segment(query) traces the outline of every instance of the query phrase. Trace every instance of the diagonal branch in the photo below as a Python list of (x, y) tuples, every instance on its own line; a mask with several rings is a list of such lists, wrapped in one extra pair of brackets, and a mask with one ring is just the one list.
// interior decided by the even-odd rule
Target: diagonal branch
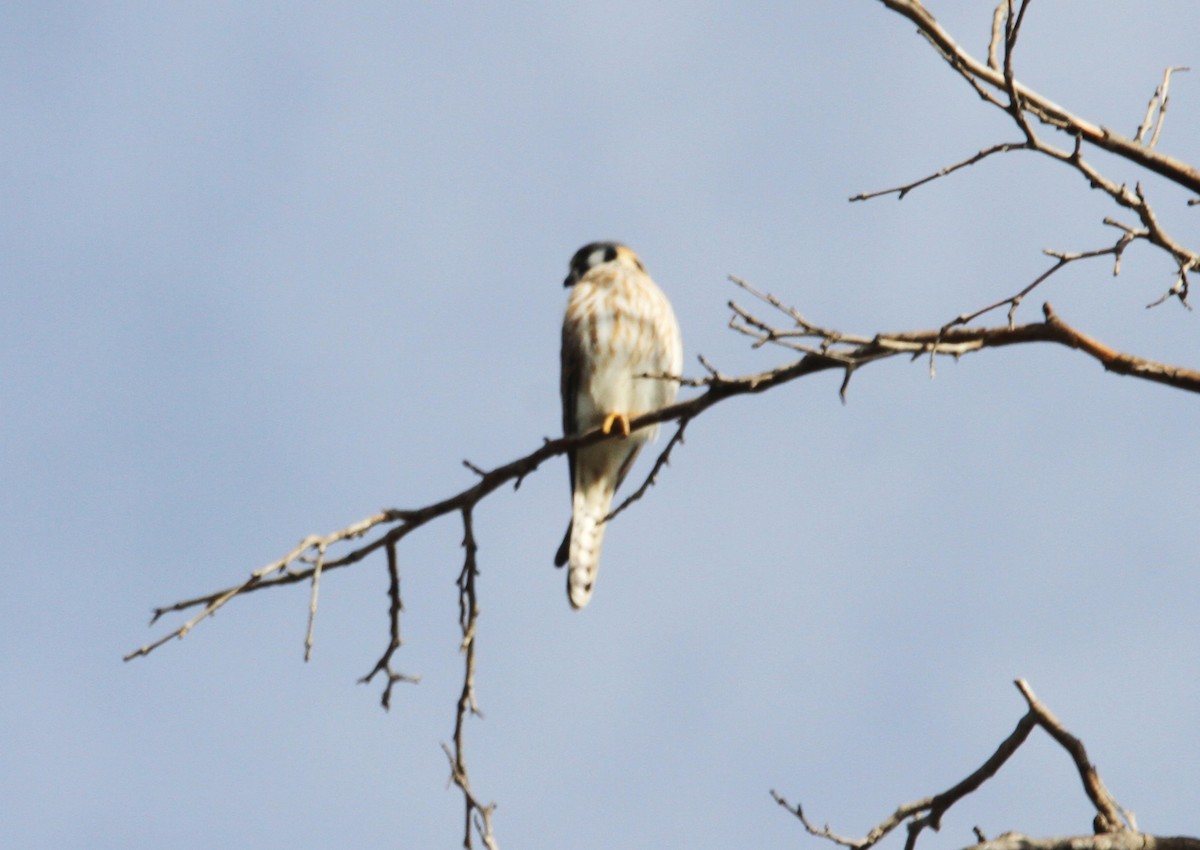
[(1107, 833), (1129, 830), (1136, 831), (1136, 823), (1132, 815), (1119, 806), (1105, 787), (1095, 767), (1089, 760), (1083, 743), (1068, 731), (1046, 706), (1037, 699), (1027, 682), (1018, 679), (1015, 684), (1029, 706), (1029, 716), (1070, 754), (1080, 776), (1085, 792), (1097, 811), (1096, 831)]
[[(1024, 108), (1045, 124), (1079, 133), (1086, 142), (1156, 173), (1195, 192), (1200, 194), (1200, 171), (1194, 167), (1104, 127), (1079, 117), (1024, 85), (1014, 81), (1014, 90)], [(964, 50), (941, 26), (919, 0), (879, 0), (884, 6), (910, 20), (953, 66), (974, 79), (999, 91), (1006, 89), (1004, 72), (979, 61)]]
[[(1156, 146), (1162, 129), (1169, 101), (1168, 90), (1171, 77), (1173, 73), (1190, 71), (1190, 67), (1182, 66), (1171, 66), (1165, 69), (1162, 82), (1156, 89), (1149, 101), (1144, 119), (1135, 132), (1134, 138), (1138, 143), (1147, 144), (1152, 148)], [(1145, 138), (1150, 133), (1150, 139)]]
[(859, 193), (849, 198), (850, 202), (863, 201), (890, 194), (896, 194), (898, 200), (903, 200), (908, 193), (917, 188), (938, 179), (949, 175), (961, 169), (974, 165), (995, 154), (1030, 149), (1029, 141), (1000, 143), (981, 150), (962, 160), (942, 168), (936, 172), (903, 185), (876, 191)]
[[(1122, 353), (1068, 325), (1046, 303), (1043, 322), (987, 328), (948, 326), (936, 329), (853, 336), (809, 323), (798, 311), (734, 278), (734, 282), (771, 304), (794, 321), (796, 327), (778, 329), (732, 302), (731, 328), (755, 338), (757, 346), (771, 341), (805, 353), (802, 358), (763, 372), (732, 378), (714, 372), (704, 379), (680, 381), (705, 389), (700, 395), (633, 419), (630, 427), (635, 430), (675, 420), (682, 425), (659, 458), (643, 486), (627, 502), (641, 497), (669, 458), (670, 450), (682, 441), (683, 427), (713, 406), (731, 397), (764, 392), (806, 376), (832, 369), (844, 371), (843, 396), (850, 376), (862, 366), (899, 355), (942, 355), (960, 357), (973, 351), (1036, 342), (1050, 342), (1079, 350), (1098, 360), (1106, 370), (1163, 384), (1191, 392), (1200, 392), (1200, 372)], [(124, 656), (126, 661), (149, 654), (170, 640), (184, 638), (194, 627), (238, 596), (270, 588), (313, 580), (314, 576), (353, 565), (379, 549), (391, 549), (408, 534), (440, 516), (469, 509), (507, 483), (518, 483), (548, 460), (570, 450), (615, 438), (597, 429), (584, 435), (545, 440), (541, 447), (520, 458), (489, 470), (478, 469), (476, 483), (435, 503), (411, 510), (387, 509), (325, 536), (311, 535), (279, 559), (254, 572), (241, 584), (155, 608), (152, 624), (167, 613), (202, 607), (199, 613), (174, 630)], [(329, 558), (325, 553), (331, 546), (372, 535), (378, 535), (337, 558)]]
[(803, 814), (800, 805), (792, 806), (773, 789), (771, 794), (777, 803), (794, 814), (811, 834), (829, 839), (840, 845), (859, 850), (868, 850), (909, 819), (906, 850), (911, 850), (921, 831), (928, 827), (939, 830), (942, 817), (954, 804), (979, 788), (999, 770), (1024, 742), (1037, 724), (1030, 712), (1020, 719), (1014, 730), (982, 765), (953, 787), (939, 794), (900, 805), (893, 813), (874, 827), (862, 839), (849, 839), (834, 835), (827, 827), (815, 829)]
[(1126, 247), (1143, 232), (1122, 225), (1107, 218), (1104, 222), (1122, 229), (1122, 234), (1113, 245), (1103, 248), (1077, 252), (1066, 252), (1044, 249), (1043, 253), (1056, 259), (1055, 263), (1016, 293), (970, 313), (962, 314), (942, 327), (947, 330), (954, 327), (968, 325), (989, 312), (1008, 305), (1007, 320), (1011, 328), (1013, 324), (1015, 312), (1026, 296), (1057, 272), (1072, 262), (1104, 256), (1114, 256), (1113, 275), (1119, 274), (1121, 260)]
[(1036, 840), (1010, 834), (990, 843), (976, 830), (979, 841), (973, 850), (987, 847), (991, 850), (1145, 850), (1150, 847), (1166, 850), (1200, 850), (1200, 840), (1193, 838), (1160, 838), (1138, 833), (1134, 816), (1119, 806), (1104, 786), (1081, 741), (1066, 730), (1058, 719), (1036, 697), (1026, 681), (1018, 680), (1014, 683), (1029, 707), (1014, 729), (988, 758), (965, 778), (947, 790), (900, 806), (862, 838), (852, 839), (834, 833), (828, 826), (817, 827), (808, 818), (799, 804), (792, 805), (775, 790), (769, 792), (775, 801), (799, 820), (808, 833), (852, 850), (868, 850), (907, 821), (906, 850), (913, 850), (920, 833), (927, 828), (939, 830), (944, 816), (957, 803), (977, 790), (988, 780), (994, 777), (1024, 743), (1034, 729), (1040, 727), (1066, 750), (1076, 767), (1086, 794), (1096, 810), (1096, 818), (1093, 824), (1094, 835)]
[[(901, 199), (911, 190), (996, 154), (1023, 149), (1042, 154), (1077, 171), (1092, 188), (1104, 192), (1119, 206), (1134, 213), (1143, 227), (1135, 228), (1120, 224), (1133, 239), (1143, 240), (1170, 254), (1178, 272), (1166, 294), (1146, 306), (1153, 307), (1173, 298), (1189, 309), (1189, 272), (1200, 271), (1200, 253), (1179, 242), (1162, 226), (1140, 183), (1131, 187), (1102, 175), (1083, 155), (1085, 144), (1104, 150), (1156, 173), (1193, 192), (1200, 192), (1200, 169), (1160, 153), (1156, 147), (1165, 116), (1168, 87), (1172, 73), (1185, 68), (1168, 67), (1132, 140), (1073, 114), (1018, 82), (1014, 72), (1014, 53), (1030, 0), (1001, 0), (994, 12), (986, 65), (970, 56), (938, 23), (918, 0), (880, 0), (885, 6), (916, 23), (920, 32), (984, 100), (1009, 114), (1022, 133), (1025, 141), (997, 144), (930, 175), (896, 188), (854, 195), (852, 202), (894, 193)], [(1066, 134), (1073, 142), (1070, 149), (1053, 146), (1034, 132), (1029, 116)]]
[(304, 658), (306, 662), (310, 660), (313, 644), (313, 636), (318, 605), (319, 583), (325, 560), (325, 544), (317, 544), (316, 556), (312, 570), (311, 583), (310, 602), (307, 627), (304, 645)]
[(670, 455), (673, 448), (684, 442), (684, 432), (689, 420), (687, 416), (681, 416), (676, 430), (665, 447), (658, 456), (650, 471), (639, 488), (627, 497), (604, 518), (603, 522), (607, 523), (624, 511), (631, 505), (643, 497), (650, 487), (656, 483), (658, 474), (665, 465), (669, 465)]
[[(1050, 342), (1080, 351), (1094, 358), (1108, 371), (1121, 375), (1136, 377), (1200, 394), (1200, 371), (1159, 362), (1120, 352), (1071, 326), (1061, 319), (1048, 302), (1043, 305), (1043, 322), (987, 328), (965, 326), (966, 322), (1013, 299), (1007, 299), (970, 315), (961, 316), (938, 329), (877, 334), (871, 337), (847, 334), (813, 324), (792, 308), (784, 307), (776, 297), (758, 291), (734, 277), (734, 282), (792, 319), (794, 327), (777, 327), (731, 301), (731, 328), (752, 338), (756, 347), (769, 343), (807, 352), (805, 358), (793, 365), (809, 362), (809, 371), (840, 367), (848, 373), (866, 364), (898, 355), (943, 355), (957, 358), (974, 351), (1035, 342)], [(1013, 298), (1018, 299), (1067, 261), (1118, 252), (1115, 246), (1111, 249), (1067, 255), (1052, 254), (1060, 259), (1051, 269)]]

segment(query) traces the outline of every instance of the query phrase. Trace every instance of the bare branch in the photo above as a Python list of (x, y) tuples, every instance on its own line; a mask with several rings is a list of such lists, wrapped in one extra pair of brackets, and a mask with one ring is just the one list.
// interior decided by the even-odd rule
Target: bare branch
[(1119, 832), (1094, 835), (1086, 835), (1037, 839), (1016, 833), (1009, 833), (990, 841), (984, 841), (972, 846), (968, 850), (1200, 850), (1200, 839), (1178, 836), (1164, 837), (1131, 832)]
[(386, 549), (389, 578), (389, 623), (390, 641), (382, 656), (370, 672), (357, 681), (361, 684), (369, 684), (378, 673), (385, 673), (387, 681), (381, 696), (381, 704), (386, 711), (390, 709), (391, 696), (394, 685), (399, 682), (419, 683), (420, 677), (396, 672), (391, 665), (393, 655), (401, 647), (400, 616), (403, 610), (403, 602), (401, 596), (397, 549), (396, 544), (389, 544)]
[(998, 57), (998, 51), (1008, 18), (1009, 0), (1000, 0), (994, 10), (988, 52), (988, 67), (996, 71), (1001, 69)]
[(622, 501), (619, 506), (611, 510), (602, 522), (607, 523), (625, 510), (632, 504), (642, 498), (649, 488), (656, 483), (658, 473), (665, 465), (669, 465), (670, 453), (675, 446), (684, 442), (684, 431), (688, 422), (687, 417), (681, 417), (677, 428), (665, 447), (660, 453), (641, 486)]
[(1027, 739), (1034, 728), (1041, 727), (1068, 752), (1077, 768), (1086, 794), (1096, 808), (1095, 835), (1037, 840), (1010, 834), (988, 842), (976, 826), (975, 833), (980, 842), (970, 850), (1145, 850), (1151, 846), (1160, 850), (1200, 850), (1200, 841), (1193, 838), (1161, 838), (1137, 833), (1134, 816), (1117, 805), (1088, 758), (1085, 748), (1037, 698), (1024, 680), (1017, 680), (1014, 684), (1028, 703), (1028, 711), (1020, 719), (1013, 731), (981, 766), (948, 790), (900, 806), (862, 838), (852, 839), (834, 833), (828, 826), (816, 827), (805, 815), (800, 804), (793, 806), (774, 790), (770, 792), (774, 800), (797, 818), (809, 833), (853, 850), (867, 850), (907, 821), (906, 850), (913, 850), (920, 834), (925, 828), (940, 829), (942, 818), (956, 803), (975, 791), (996, 774)]
[[(1030, 716), (1058, 742), (1072, 757), (1087, 795), (1097, 810), (1098, 821), (1095, 826), (1097, 832), (1118, 832), (1128, 829), (1136, 832), (1136, 824), (1132, 815), (1120, 808), (1105, 787), (1095, 767), (1089, 760), (1083, 742), (1067, 731), (1050, 710), (1039, 701), (1026, 681), (1018, 680), (1014, 683), (1029, 705)], [(1119, 809), (1124, 816), (1125, 823), (1118, 814)]]
[(1015, 76), (1013, 66), (1013, 57), (1024, 17), (1030, 0), (1021, 0), (1019, 9), (1014, 13), (1013, 0), (1007, 0), (1005, 28), (1003, 72), (1004, 88), (1009, 100), (1006, 109), (1021, 129), (1029, 145), (1036, 148), (1040, 143), (1025, 115), (1026, 109)]
[[(1007, 112), (1021, 130), (1025, 142), (997, 144), (926, 177), (892, 189), (854, 195), (851, 200), (864, 200), (891, 193), (901, 198), (916, 188), (995, 154), (1027, 149), (1068, 165), (1086, 179), (1090, 187), (1103, 191), (1117, 204), (1136, 213), (1143, 227), (1135, 229), (1119, 224), (1126, 232), (1113, 248), (1087, 255), (1114, 254), (1114, 274), (1119, 273), (1121, 253), (1133, 239), (1144, 240), (1169, 253), (1179, 271), (1171, 287), (1148, 308), (1175, 298), (1188, 309), (1189, 272), (1200, 269), (1200, 253), (1180, 243), (1162, 227), (1140, 184), (1133, 189), (1106, 177), (1084, 159), (1082, 146), (1086, 143), (1115, 154), (1193, 191), (1200, 191), (1200, 171), (1187, 164), (1158, 153), (1155, 148), (1165, 117), (1167, 94), (1172, 72), (1188, 69), (1178, 65), (1167, 68), (1133, 139), (1128, 139), (1074, 115), (1019, 83), (1014, 72), (1015, 49), (1030, 0), (1001, 0), (994, 11), (986, 66), (968, 55), (917, 0), (880, 0), (883, 4), (917, 24), (918, 30), (952, 66), (985, 100)], [(1074, 142), (1070, 150), (1055, 147), (1035, 134), (1027, 115), (1069, 135)], [(1056, 265), (1024, 291), (966, 315), (975, 318), (1006, 304), (1010, 306), (1010, 321), (1023, 296), (1063, 266), (1068, 259)]]
[[(769, 793), (777, 804), (789, 812), (799, 820), (810, 835), (827, 839), (835, 844), (857, 850), (870, 846), (867, 842), (870, 838), (854, 839), (845, 837), (833, 832), (828, 825), (817, 827), (807, 819), (800, 804), (792, 805), (773, 788)], [(897, 823), (902, 822), (911, 812), (902, 815)], [(894, 823), (887, 831), (894, 827)]]
[(305, 639), (304, 659), (306, 662), (310, 660), (313, 643), (313, 633), (317, 609), (320, 577), (324, 565), (325, 555), (325, 547), (324, 543), (318, 543), (316, 557), (312, 571), (310, 601), (308, 622)]
[(451, 781), (463, 792), (465, 815), (463, 847), (471, 850), (473, 833), (478, 834), (485, 847), (491, 850), (499, 850), (492, 828), (492, 817), (496, 803), (483, 804), (476, 796), (471, 787), (464, 749), (464, 729), (468, 714), (481, 716), (474, 692), (476, 632), (479, 613), (475, 582), (478, 572), (476, 559), (478, 548), (473, 531), (472, 511), (470, 506), (462, 508), (464, 564), (456, 585), (459, 589), (460, 625), (462, 636), (460, 649), (464, 656), (463, 684), (457, 704), (452, 749), (443, 743), (443, 749), (449, 759), (451, 768)]
[[(843, 397), (850, 375), (861, 366), (898, 355), (938, 354), (959, 357), (972, 351), (1033, 342), (1052, 342), (1080, 350), (1099, 360), (1107, 370), (1160, 383), (1192, 392), (1200, 392), (1200, 372), (1118, 352), (1064, 323), (1046, 303), (1044, 322), (988, 328), (961, 327), (970, 319), (1021, 296), (1063, 264), (1078, 258), (1116, 252), (1115, 248), (1060, 257), (1054, 267), (1015, 297), (933, 330), (851, 335), (813, 325), (797, 310), (735, 278), (736, 283), (793, 320), (795, 327), (779, 329), (730, 302), (735, 315), (730, 325), (756, 338), (756, 345), (768, 341), (806, 352), (802, 358), (767, 371), (735, 378), (714, 375), (698, 381), (680, 381), (705, 387), (704, 393), (634, 419), (630, 428), (637, 430), (668, 421), (689, 422), (714, 405), (733, 396), (760, 393), (805, 376), (837, 367), (846, 373), (840, 390)], [(254, 572), (243, 584), (157, 608), (152, 623), (168, 612), (203, 606), (203, 611), (173, 631), (125, 656), (126, 661), (146, 655), (173, 638), (183, 638), (199, 623), (239, 595), (312, 579), (319, 574), (355, 564), (380, 548), (390, 548), (414, 530), (443, 515), (470, 509), (505, 483), (521, 479), (555, 456), (614, 437), (598, 429), (583, 435), (550, 440), (531, 453), (494, 469), (476, 471), (476, 483), (438, 502), (411, 510), (387, 509), (328, 535), (308, 537), (283, 557)], [(630, 503), (645, 492), (682, 438), (682, 426), (663, 452), (647, 480)], [(379, 535), (335, 559), (325, 555), (330, 546), (362, 537), (378, 529)], [(299, 567), (313, 557), (314, 566)], [(812, 339), (812, 345), (796, 339)]]
[[(995, 774), (1026, 739), (1036, 724), (1028, 713), (1018, 723), (1015, 729), (986, 761), (966, 778), (945, 792), (901, 805), (861, 839), (845, 839), (830, 832), (829, 828), (814, 829), (804, 816), (799, 805), (789, 808), (800, 820), (810, 834), (828, 838), (838, 844), (860, 850), (872, 847), (906, 821), (910, 821), (906, 848), (911, 848), (922, 830), (931, 825), (935, 830), (940, 828), (942, 817), (955, 803), (975, 790)], [(782, 805), (787, 806), (773, 790), (771, 795)]]
[[(859, 335), (849, 335), (812, 324), (797, 311), (781, 307), (782, 311), (793, 317), (794, 327), (777, 328), (730, 302), (734, 315), (731, 326), (756, 340), (755, 346), (768, 342), (810, 352), (799, 364), (820, 357), (820, 366), (814, 363), (809, 369), (841, 368), (852, 370), (872, 362), (900, 354), (923, 354), (959, 357), (972, 351), (1033, 342), (1052, 342), (1081, 351), (1098, 360), (1108, 371), (1164, 384), (1192, 392), (1200, 392), (1200, 371), (1161, 363), (1118, 351), (1070, 326), (1060, 318), (1049, 303), (1043, 305), (1044, 322), (1014, 325), (1010, 308), (1008, 326), (987, 328), (965, 327), (968, 323), (990, 311), (1007, 304), (1015, 307), (1026, 294), (1066, 264), (1098, 256), (1119, 255), (1131, 237), (1125, 232), (1112, 247), (1077, 253), (1046, 252), (1057, 261), (1045, 272), (1015, 295), (970, 314), (962, 315), (936, 330), (881, 333), (869, 338)], [(735, 279), (738, 284), (768, 303), (777, 304), (778, 299)], [(794, 339), (812, 339), (820, 341), (814, 344), (796, 343)]]
[(126, 655), (124, 661), (145, 655), (173, 638), (183, 638), (198, 624), (212, 615), (237, 595), (254, 590), (260, 586), (268, 576), (285, 570), (311, 548), (327, 543), (338, 535), (355, 536), (364, 532), (349, 532), (363, 523), (359, 523), (340, 532), (336, 532), (328, 538), (308, 537), (301, 541), (299, 545), (280, 559), (252, 573), (244, 583), (206, 596), (179, 602), (155, 609), (151, 625), (168, 612), (185, 610), (202, 604), (206, 607), (197, 615), (169, 634)]
[[(1102, 126), (1076, 116), (1057, 104), (1014, 80), (1013, 89), (1023, 107), (1043, 123), (1081, 135), (1085, 142), (1130, 161), (1200, 194), (1200, 170)], [(964, 51), (918, 0), (879, 0), (883, 5), (913, 22), (924, 37), (964, 75), (969, 75), (979, 85), (987, 85), (1000, 92), (1006, 89), (1004, 73), (983, 63)]]
[(1189, 281), (1185, 269), (1181, 268), (1180, 273), (1172, 285), (1162, 296), (1146, 305), (1147, 309), (1155, 307), (1172, 298), (1178, 298), (1187, 309), (1192, 310), (1191, 305), (1188, 301), (1189, 289)]
[(965, 159), (945, 167), (934, 173), (904, 185), (876, 191), (857, 194), (849, 198), (850, 202), (863, 201), (890, 194), (896, 194), (898, 200), (902, 200), (911, 191), (925, 184), (946, 176), (966, 167), (971, 166), (997, 153), (1004, 153), (1016, 150), (1029, 150), (1031, 145), (1027, 142), (1021, 142), (1001, 143), (982, 150)]
[(1053, 341), (1084, 352), (1098, 360), (1106, 370), (1118, 374), (1141, 378), (1194, 392), (1200, 392), (1200, 372), (1157, 362), (1118, 352), (1097, 340), (1078, 331), (1061, 321), (1048, 302), (1043, 308), (1047, 328), (1054, 337)]
[(1164, 121), (1169, 99), (1168, 94), (1170, 79), (1173, 73), (1190, 71), (1190, 67), (1182, 66), (1172, 66), (1165, 69), (1162, 82), (1155, 90), (1148, 104), (1144, 119), (1135, 132), (1134, 137), (1138, 143), (1147, 143), (1146, 136), (1153, 125), (1153, 132), (1148, 142), (1149, 147), (1156, 146)]
[(1054, 264), (1015, 294), (997, 301), (973, 312), (960, 315), (943, 326), (944, 330), (966, 325), (999, 308), (1008, 305), (1007, 320), (1010, 328), (1014, 326), (1015, 311), (1027, 295), (1057, 272), (1070, 263), (1102, 256), (1114, 255), (1114, 276), (1119, 272), (1121, 256), (1128, 245), (1140, 232), (1118, 225), (1124, 231), (1112, 246), (1080, 252), (1066, 252), (1044, 249), (1043, 253), (1057, 260)]

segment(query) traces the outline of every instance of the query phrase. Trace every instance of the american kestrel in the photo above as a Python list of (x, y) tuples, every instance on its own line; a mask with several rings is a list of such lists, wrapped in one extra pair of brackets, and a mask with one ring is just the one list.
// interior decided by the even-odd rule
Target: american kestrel
[(557, 567), (568, 563), (567, 588), (570, 603), (576, 610), (585, 606), (593, 593), (607, 516), (616, 490), (625, 478), (642, 446), (657, 434), (657, 425), (630, 434), (629, 420), (673, 403), (678, 389), (678, 382), (644, 375), (679, 375), (682, 367), (682, 345), (678, 324), (667, 298), (649, 276), (637, 255), (629, 247), (613, 242), (593, 242), (579, 249), (571, 260), (564, 286), (571, 289), (562, 330), (561, 387), (564, 435), (584, 434), (598, 427), (609, 433), (617, 427), (623, 436), (568, 453), (572, 493), (572, 520), (554, 561)]

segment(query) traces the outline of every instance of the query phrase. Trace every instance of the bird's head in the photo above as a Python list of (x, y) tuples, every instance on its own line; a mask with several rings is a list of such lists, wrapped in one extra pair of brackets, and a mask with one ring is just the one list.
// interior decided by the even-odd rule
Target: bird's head
[(564, 288), (573, 286), (592, 269), (606, 263), (617, 262), (626, 264), (644, 272), (644, 266), (634, 251), (621, 243), (610, 241), (601, 241), (587, 244), (578, 250), (571, 259), (568, 274), (564, 281)]

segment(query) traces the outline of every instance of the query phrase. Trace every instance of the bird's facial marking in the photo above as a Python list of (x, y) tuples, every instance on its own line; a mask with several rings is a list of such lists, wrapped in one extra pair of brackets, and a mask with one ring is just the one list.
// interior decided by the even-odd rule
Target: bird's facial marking
[(610, 244), (596, 247), (586, 258), (586, 268), (589, 269), (606, 262), (609, 262), (617, 258), (618, 252), (616, 246)]

